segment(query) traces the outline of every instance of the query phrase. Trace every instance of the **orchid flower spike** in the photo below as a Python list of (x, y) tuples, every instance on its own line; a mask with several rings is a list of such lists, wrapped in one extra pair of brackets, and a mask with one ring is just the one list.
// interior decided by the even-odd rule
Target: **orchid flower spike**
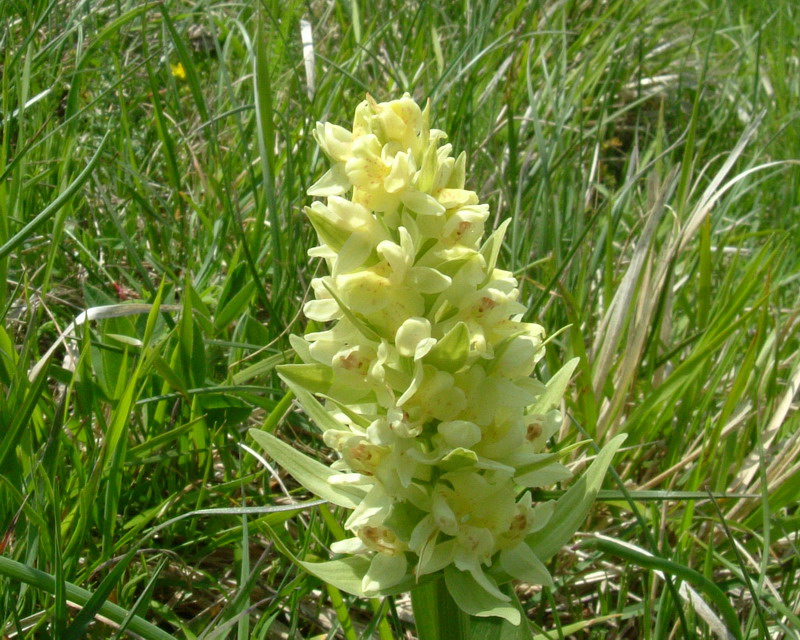
[(344, 523), (352, 536), (331, 546), (334, 553), (366, 555), (370, 563), (361, 585), (364, 595), (380, 594), (411, 575), (416, 579), (445, 569), (463, 572), (493, 598), (508, 601), (497, 581), (515, 578), (538, 584), (552, 585), (549, 573), (528, 542), (549, 523), (555, 503), (533, 503), (528, 490), (568, 479), (570, 471), (544, 446), (561, 427), (560, 397), (541, 402), (547, 386), (531, 375), (544, 354), (545, 328), (522, 319), (526, 312), (515, 276), (496, 264), (507, 222), (483, 240), (490, 208), (465, 186), (465, 153), (455, 156), (444, 132), (430, 127), (428, 103), (423, 110), (407, 93), (401, 99), (378, 103), (369, 95), (356, 109), (351, 130), (330, 123), (318, 124), (314, 134), (331, 167), (308, 191), (320, 199), (305, 209), (320, 242), (309, 254), (325, 261), (328, 273), (312, 281), (314, 299), (304, 305), (305, 316), (328, 327), (291, 340), (302, 363), (280, 367), (280, 375), (292, 388), (314, 393), (332, 419), (322, 424), (324, 442), (339, 454), (330, 481), (362, 488), (364, 497)]

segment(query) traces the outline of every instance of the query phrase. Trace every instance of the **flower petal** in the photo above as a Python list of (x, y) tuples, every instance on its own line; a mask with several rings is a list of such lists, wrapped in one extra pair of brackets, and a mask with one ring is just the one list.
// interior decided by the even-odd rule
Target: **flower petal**
[(354, 554), (367, 552), (368, 548), (359, 537), (353, 537), (333, 542), (330, 546), (331, 550), (335, 553), (348, 554)]
[(401, 195), (401, 201), (406, 207), (415, 213), (422, 215), (440, 216), (445, 212), (445, 207), (430, 195), (423, 192), (412, 189), (407, 189)]
[(455, 448), (458, 447), (469, 448), (481, 440), (481, 429), (475, 424), (471, 422), (463, 420), (456, 420), (454, 421), (442, 422), (438, 425), (437, 429), (448, 445)]
[(341, 162), (334, 165), (318, 180), (307, 191), (308, 195), (316, 197), (325, 197), (342, 195), (348, 192), (352, 186), (346, 174), (344, 165)]
[(330, 123), (322, 123), (318, 122), (314, 131), (314, 136), (324, 153), (333, 160), (337, 162), (345, 161), (352, 154), (352, 133), (348, 130), (340, 126)]
[(400, 355), (406, 357), (413, 357), (420, 342), (431, 338), (431, 323), (427, 318), (421, 317), (414, 317), (406, 319), (397, 331), (395, 338), (395, 344)]
[(410, 271), (411, 281), (412, 285), (425, 294), (432, 294), (439, 293), (445, 290), (450, 286), (452, 279), (434, 268), (424, 267), (412, 267)]

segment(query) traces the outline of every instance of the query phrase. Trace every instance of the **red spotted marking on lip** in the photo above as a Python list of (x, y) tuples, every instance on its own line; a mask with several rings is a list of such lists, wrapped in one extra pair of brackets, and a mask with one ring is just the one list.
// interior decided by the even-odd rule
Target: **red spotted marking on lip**
[(367, 359), (362, 358), (356, 353), (354, 352), (345, 357), (340, 358), (340, 361), (342, 368), (352, 371), (358, 371), (362, 373), (366, 373), (366, 366), (368, 363)]
[(467, 221), (463, 221), (459, 223), (459, 224), (456, 230), (456, 236), (460, 239), (471, 227), (473, 224)]
[(527, 527), (528, 523), (527, 518), (524, 514), (520, 513), (512, 519), (509, 531), (513, 533), (523, 532)]
[(539, 422), (534, 422), (527, 425), (526, 436), (527, 440), (532, 441), (539, 437), (542, 433), (542, 428)]
[(488, 297), (485, 296), (481, 298), (479, 303), (478, 308), (479, 313), (484, 313), (489, 310), (499, 305), (499, 303)]

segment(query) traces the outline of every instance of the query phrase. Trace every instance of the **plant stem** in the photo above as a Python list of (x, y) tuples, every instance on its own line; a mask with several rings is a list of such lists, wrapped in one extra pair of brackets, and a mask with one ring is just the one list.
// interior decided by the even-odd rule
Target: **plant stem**
[(446, 587), (444, 579), (440, 578), (420, 585), (411, 590), (411, 601), (419, 640), (463, 640), (470, 639), (471, 617), (459, 609)]
[(499, 617), (481, 617), (469, 615), (460, 609), (448, 591), (444, 580), (440, 578), (420, 585), (411, 590), (412, 607), (419, 640), (533, 640), (533, 635), (525, 613), (511, 585), (507, 584), (500, 588), (510, 596), (515, 606), (520, 609), (522, 621), (518, 627)]

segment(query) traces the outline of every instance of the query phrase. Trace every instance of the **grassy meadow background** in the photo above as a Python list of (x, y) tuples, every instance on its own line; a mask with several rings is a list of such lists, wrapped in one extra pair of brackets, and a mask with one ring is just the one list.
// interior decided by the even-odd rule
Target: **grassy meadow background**
[[(518, 275), (531, 320), (558, 331), (538, 372), (546, 378), (570, 357), (582, 358), (565, 406), (570, 416), (553, 447), (629, 434), (582, 536), (551, 563), (557, 589), (518, 587), (536, 638), (719, 638), (720, 608), (696, 580), (693, 597), (682, 585), (690, 569), (722, 589), (746, 638), (797, 638), (800, 633), (800, 429), (795, 395), (800, 383), (800, 10), (792, 0), (422, 1), (266, 1), (1, 0), (0, 16), (0, 638), (404, 638), (415, 633), (404, 599), (362, 602), (301, 572), (285, 555), (324, 558), (341, 531), (337, 511), (322, 505), (295, 512), (286, 506), (311, 499), (280, 469), (268, 469), (251, 453), (247, 429), (259, 425), (321, 458), (328, 455), (314, 427), (292, 405), (272, 367), (293, 358), (286, 336), (305, 331), (300, 309), (318, 265), (305, 255), (315, 240), (302, 212), (306, 190), (328, 166), (310, 133), (318, 120), (347, 125), (366, 92), (384, 101), (408, 91), (419, 101), (431, 98), (433, 124), (468, 154), (467, 186), (492, 206), (493, 225), (513, 216), (499, 264)], [(610, 553), (594, 534), (611, 537), (662, 560)], [(597, 450), (586, 445), (570, 455), (576, 470)]]

